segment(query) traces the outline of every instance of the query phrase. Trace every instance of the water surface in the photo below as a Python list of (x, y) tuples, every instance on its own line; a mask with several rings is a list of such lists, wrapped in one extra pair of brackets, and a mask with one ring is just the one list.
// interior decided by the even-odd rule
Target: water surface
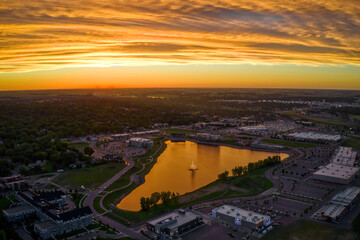
[[(151, 170), (145, 177), (145, 183), (134, 190), (117, 205), (121, 209), (135, 211), (140, 210), (140, 197), (149, 197), (151, 193), (165, 191), (178, 192), (182, 194), (193, 191), (206, 185), (218, 178), (218, 174), (228, 170), (231, 175), (231, 170), (236, 166), (247, 166), (249, 162), (254, 162), (265, 159), (269, 156), (280, 155), (282, 159), (286, 158), (288, 154), (259, 151), (253, 151), (245, 149), (239, 149), (222, 146), (213, 146), (195, 143), (190, 141), (182, 142), (176, 142), (166, 141), (167, 148), (159, 157), (156, 163)], [(199, 170), (193, 171), (188, 171), (193, 162)]]

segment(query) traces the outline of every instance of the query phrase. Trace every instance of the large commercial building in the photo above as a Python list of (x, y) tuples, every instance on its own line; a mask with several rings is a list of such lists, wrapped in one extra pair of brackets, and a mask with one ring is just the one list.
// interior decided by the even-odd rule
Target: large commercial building
[(360, 168), (346, 166), (330, 163), (317, 171), (313, 174), (313, 178), (319, 180), (337, 183), (344, 184), (349, 184), (358, 172)]
[(331, 158), (330, 163), (313, 174), (314, 179), (332, 182), (345, 184), (349, 184), (358, 172), (360, 168), (354, 167), (357, 154), (354, 150), (353, 152), (351, 147), (339, 147)]
[(155, 219), (147, 222), (146, 226), (149, 231), (155, 234), (160, 237), (166, 238), (170, 237), (171, 238), (176, 238), (197, 226), (201, 224), (203, 220), (202, 216), (193, 212), (180, 209), (177, 211)]
[(353, 151), (351, 147), (344, 147), (340, 146), (336, 151), (331, 160), (331, 163), (336, 164), (347, 166), (354, 166), (356, 160), (357, 154), (355, 151)]
[(45, 239), (54, 238), (55, 236), (74, 231), (92, 224), (92, 213), (89, 207), (79, 208), (65, 212), (57, 206), (63, 206), (64, 196), (63, 192), (48, 193), (39, 195), (29, 190), (19, 191), (16, 195), (17, 200), (22, 204), (16, 207), (3, 210), (5, 219), (10, 222), (19, 222), (33, 214), (36, 214), (41, 221), (34, 225), (34, 231), (38, 234), (41, 239)]
[(360, 188), (358, 187), (353, 186), (348, 188), (342, 192), (338, 194), (333, 197), (330, 203), (343, 206), (349, 209), (357, 198), (360, 196)]
[(340, 219), (341, 216), (346, 212), (346, 208), (344, 206), (338, 205), (330, 204), (322, 207), (317, 213), (318, 214), (317, 218), (320, 220), (324, 221), (335, 222)]
[(309, 142), (328, 143), (334, 143), (339, 141), (342, 139), (341, 135), (326, 134), (322, 133), (310, 132), (298, 132), (289, 134), (283, 136), (285, 140), (286, 139), (289, 140), (304, 141)]
[(360, 188), (358, 187), (348, 187), (347, 189), (340, 193), (334, 196), (330, 202), (330, 204), (324, 206), (313, 215), (313, 217), (319, 220), (325, 221), (334, 222), (338, 221), (344, 214), (352, 208), (353, 204), (359, 196), (360, 194)]
[(262, 134), (267, 133), (269, 132), (269, 128), (263, 125), (256, 125), (254, 126), (247, 126), (241, 127), (238, 129), (242, 132), (256, 134)]
[(132, 138), (128, 140), (127, 145), (130, 147), (149, 148), (153, 148), (153, 141), (149, 139), (141, 138)]
[(212, 210), (212, 216), (217, 219), (220, 223), (230, 227), (235, 228), (243, 227), (254, 230), (262, 230), (270, 226), (272, 222), (270, 216), (264, 215), (254, 212), (239, 208), (229, 205), (223, 205)]

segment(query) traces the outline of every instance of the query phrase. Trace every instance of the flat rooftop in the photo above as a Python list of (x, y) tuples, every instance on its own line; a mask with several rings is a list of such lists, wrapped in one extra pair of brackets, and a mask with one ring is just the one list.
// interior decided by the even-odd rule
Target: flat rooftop
[(34, 210), (35, 209), (31, 206), (26, 204), (27, 205), (22, 205), (15, 207), (10, 208), (3, 210), (3, 213), (6, 215), (11, 215), (19, 213), (30, 210)]
[(297, 133), (293, 133), (286, 135), (288, 136), (297, 138), (302, 139), (319, 140), (337, 141), (341, 140), (341, 135), (336, 135), (320, 133), (310, 132), (295, 132)]
[(353, 151), (351, 147), (339, 147), (334, 155), (331, 160), (332, 163), (348, 166), (354, 166), (357, 154), (355, 151)]
[(360, 168), (345, 166), (331, 163), (327, 165), (314, 173), (314, 177), (316, 175), (321, 176), (325, 176), (343, 179), (349, 179), (360, 170), (358, 169)]
[(169, 214), (163, 216), (147, 222), (149, 224), (154, 226), (157, 225), (163, 225), (168, 228), (172, 229), (180, 226), (201, 217), (200, 215), (190, 211), (182, 210), (178, 210), (180, 211), (173, 212)]
[(270, 216), (264, 215), (254, 212), (239, 208), (229, 205), (223, 205), (219, 207), (214, 209), (213, 211), (217, 212), (215, 213), (219, 213), (235, 218), (239, 218), (243, 221), (251, 222), (252, 223), (256, 224), (266, 219), (270, 219)]
[(353, 201), (357, 198), (360, 193), (360, 188), (358, 187), (356, 187), (352, 186), (354, 187), (349, 187), (342, 192), (336, 195), (332, 198), (331, 203), (336, 204), (343, 205), (341, 206), (346, 206), (350, 205), (352, 201)]
[(334, 218), (338, 217), (339, 216), (345, 211), (345, 207), (340, 205), (330, 204), (325, 206), (321, 209), (322, 211), (322, 215), (327, 217)]
[(54, 228), (58, 227), (57, 226), (57, 225), (54, 221), (48, 220), (49, 221), (45, 221), (40, 223), (35, 224), (37, 228), (42, 230), (43, 231)]

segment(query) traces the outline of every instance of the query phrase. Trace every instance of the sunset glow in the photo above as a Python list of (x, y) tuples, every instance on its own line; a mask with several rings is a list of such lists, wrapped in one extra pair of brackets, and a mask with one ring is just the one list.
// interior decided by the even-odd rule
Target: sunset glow
[(229, 1), (190, 0), (182, 1), (122, 1), (98, 0), (89, 2), (83, 0), (69, 1), (35, 0), (31, 1), (3, 0), (0, 6), (0, 90), (28, 89), (118, 87), (271, 87), (360, 89), (360, 8), (358, 2), (353, 0), (275, 1)]

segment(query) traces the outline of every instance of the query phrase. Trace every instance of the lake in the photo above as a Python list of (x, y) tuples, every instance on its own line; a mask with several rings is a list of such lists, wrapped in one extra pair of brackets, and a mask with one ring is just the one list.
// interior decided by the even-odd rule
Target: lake
[[(165, 191), (178, 192), (182, 194), (193, 191), (206, 185), (217, 179), (219, 174), (227, 170), (231, 173), (231, 170), (236, 166), (246, 166), (251, 162), (256, 162), (264, 159), (269, 156), (280, 155), (281, 159), (288, 157), (288, 154), (259, 151), (255, 151), (244, 149), (240, 149), (223, 146), (214, 146), (194, 143), (189, 141), (183, 142), (176, 142), (166, 141), (167, 147), (157, 160), (157, 162), (145, 177), (145, 182), (133, 191), (120, 202), (117, 206), (121, 209), (132, 211), (140, 211), (140, 197), (150, 197), (151, 193)], [(196, 166), (198, 170), (194, 171), (189, 170), (192, 164)]]

